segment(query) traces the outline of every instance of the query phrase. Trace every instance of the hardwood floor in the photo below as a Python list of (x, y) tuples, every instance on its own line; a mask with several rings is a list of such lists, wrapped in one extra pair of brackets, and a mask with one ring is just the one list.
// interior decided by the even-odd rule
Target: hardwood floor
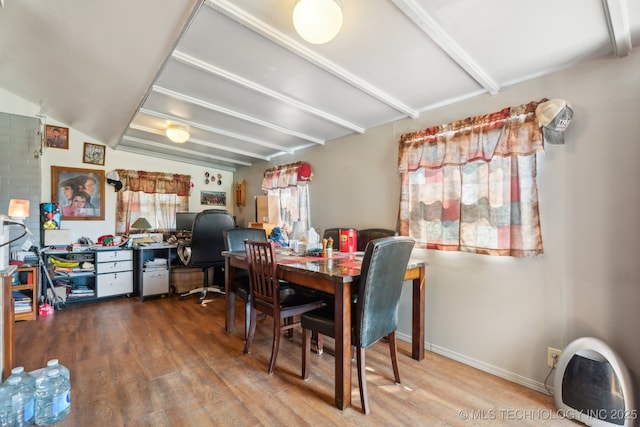
[[(266, 374), (271, 344), (271, 319), (259, 320), (251, 355), (243, 355), (242, 306), (238, 304), (235, 334), (224, 333), (224, 299), (218, 296), (205, 306), (197, 304), (197, 295), (181, 300), (176, 297), (140, 301), (136, 298), (126, 298), (68, 307), (42, 319), (15, 323), (16, 363), (29, 371), (43, 367), (49, 359), (56, 358), (70, 369), (72, 388), (71, 412), (58, 426), (323, 426), (346, 425), (387, 426), (418, 426), (525, 425), (574, 426), (579, 424), (558, 417), (551, 397), (496, 377), (430, 352), (421, 363), (410, 358), (410, 344), (399, 341), (401, 385), (394, 385), (387, 343), (379, 343), (367, 350), (368, 388), (372, 413), (366, 416), (361, 413), (354, 360), (352, 371), (352, 393), (354, 407), (341, 411), (333, 407), (333, 355), (326, 353), (320, 356), (312, 354), (310, 378), (306, 381), (301, 380), (301, 331), (296, 329), (293, 340), (283, 339), (274, 375)], [(333, 340), (326, 338), (325, 345), (331, 350)]]

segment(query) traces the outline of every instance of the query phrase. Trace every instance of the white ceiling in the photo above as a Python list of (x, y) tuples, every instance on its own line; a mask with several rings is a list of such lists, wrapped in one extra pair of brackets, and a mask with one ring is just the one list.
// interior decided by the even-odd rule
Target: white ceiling
[[(307, 44), (296, 34), (290, 17), (296, 0), (82, 0), (0, 0), (0, 87), (42, 107), (41, 114), (80, 131), (114, 148), (231, 170), (316, 145), (327, 144), (337, 138), (406, 117), (416, 117), (427, 111), (485, 93), (497, 94), (506, 87), (587, 61), (626, 55), (640, 43), (640, 0), (343, 0), (344, 23), (336, 39), (324, 45)], [(192, 139), (183, 144), (171, 143), (163, 133), (171, 121), (189, 125)]]

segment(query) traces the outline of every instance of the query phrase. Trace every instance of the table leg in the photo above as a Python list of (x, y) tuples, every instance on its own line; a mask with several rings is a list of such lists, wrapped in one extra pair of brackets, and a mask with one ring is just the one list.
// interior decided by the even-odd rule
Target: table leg
[(230, 257), (225, 257), (225, 328), (226, 332), (231, 333), (235, 331), (235, 290), (232, 284), (234, 280), (235, 267), (231, 266)]
[(341, 282), (336, 286), (335, 299), (335, 401), (336, 408), (342, 409), (351, 406), (351, 299), (351, 288), (349, 282)]
[(425, 335), (424, 331), (425, 325), (425, 277), (426, 269), (423, 265), (420, 269), (419, 277), (413, 279), (413, 291), (412, 295), (413, 299), (412, 310), (412, 358), (416, 360), (420, 360), (424, 359), (424, 349)]

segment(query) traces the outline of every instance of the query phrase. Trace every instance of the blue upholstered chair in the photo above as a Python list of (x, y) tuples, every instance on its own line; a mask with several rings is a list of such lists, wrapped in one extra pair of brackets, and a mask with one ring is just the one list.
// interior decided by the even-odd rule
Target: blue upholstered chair
[[(357, 351), (357, 366), (361, 405), (365, 414), (370, 412), (367, 394), (365, 371), (365, 350), (382, 338), (388, 337), (395, 382), (400, 384), (400, 378), (397, 359), (396, 330), (398, 323), (398, 310), (402, 286), (409, 259), (415, 242), (408, 237), (388, 237), (370, 241), (366, 248), (362, 264), (357, 300), (352, 306), (352, 345)], [(302, 378), (307, 379), (309, 375), (311, 332), (332, 337), (335, 337), (334, 309), (333, 304), (328, 304), (323, 308), (301, 314), (301, 322), (303, 330), (302, 365)]]

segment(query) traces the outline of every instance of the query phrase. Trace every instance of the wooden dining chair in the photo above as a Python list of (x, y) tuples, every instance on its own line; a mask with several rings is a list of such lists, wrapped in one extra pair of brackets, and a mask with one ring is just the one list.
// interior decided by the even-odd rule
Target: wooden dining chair
[(249, 270), (250, 292), (251, 292), (250, 325), (244, 349), (245, 354), (249, 353), (256, 329), (257, 312), (259, 311), (273, 318), (273, 340), (271, 356), (267, 373), (272, 374), (275, 367), (279, 347), (280, 337), (283, 330), (291, 331), (300, 324), (298, 315), (321, 307), (325, 304), (323, 300), (311, 292), (307, 292), (299, 287), (290, 286), (283, 288), (278, 276), (275, 246), (274, 241), (264, 242), (246, 240), (245, 245)]
[[(356, 302), (352, 306), (352, 332), (351, 336), (352, 346), (356, 348), (358, 377), (361, 403), (364, 414), (370, 413), (367, 391), (365, 369), (365, 350), (384, 337), (388, 339), (395, 382), (400, 383), (397, 355), (396, 333), (398, 322), (398, 310), (402, 287), (409, 259), (415, 242), (411, 238), (395, 236), (373, 240), (367, 245), (362, 264), (360, 279)], [(307, 379), (309, 374), (311, 333), (335, 337), (334, 310), (331, 303), (324, 307), (301, 315), (302, 335), (302, 378)]]

